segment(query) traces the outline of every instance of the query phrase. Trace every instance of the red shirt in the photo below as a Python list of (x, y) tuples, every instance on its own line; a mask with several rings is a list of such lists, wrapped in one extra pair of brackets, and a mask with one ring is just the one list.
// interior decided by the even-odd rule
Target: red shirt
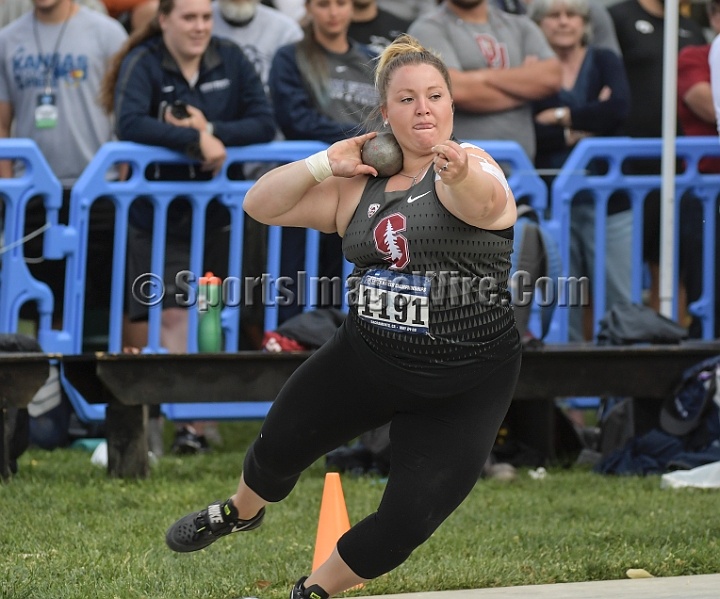
[(130, 11), (139, 5), (147, 1), (148, 0), (102, 0), (105, 5), (109, 15), (114, 18), (116, 18), (125, 11)]
[[(677, 85), (678, 93), (677, 108), (678, 118), (685, 135), (690, 136), (718, 136), (718, 131), (715, 123), (708, 123), (696, 115), (684, 102), (683, 98), (694, 85), (701, 82), (710, 83), (710, 73), (709, 60), (710, 44), (698, 46), (687, 46), (681, 50), (678, 56), (678, 76)], [(720, 173), (720, 158), (705, 158), (700, 160), (698, 167), (701, 173)]]

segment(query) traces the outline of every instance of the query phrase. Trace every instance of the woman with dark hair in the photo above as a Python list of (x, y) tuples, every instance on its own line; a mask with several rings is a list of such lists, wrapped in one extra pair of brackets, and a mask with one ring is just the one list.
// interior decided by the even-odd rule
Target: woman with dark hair
[(345, 533), (326, 562), (292, 588), (291, 599), (324, 599), (398, 567), (458, 507), (476, 483), (512, 398), (520, 366), (521, 348), (507, 286), (516, 217), (515, 200), (497, 163), (479, 147), (453, 140), (453, 106), (449, 75), (443, 62), (409, 36), (402, 36), (383, 51), (377, 66), (376, 82), (384, 124), (393, 132), (403, 152), (402, 170), (387, 178), (361, 161), (361, 147), (375, 132), (344, 140), (302, 161), (284, 165), (263, 176), (248, 193), (243, 206), (248, 214), (266, 224), (312, 228), (342, 234), (344, 254), (355, 266), (352, 279), (358, 283), (348, 317), (336, 334), (291, 376), (270, 409), (258, 437), (249, 449), (236, 495), (178, 520), (166, 533), (169, 548), (181, 552), (198, 551), (231, 532), (258, 528), (268, 503), (279, 502), (290, 493), (302, 472), (322, 455), (366, 431), (391, 422), (392, 461), (386, 489), (378, 510)]

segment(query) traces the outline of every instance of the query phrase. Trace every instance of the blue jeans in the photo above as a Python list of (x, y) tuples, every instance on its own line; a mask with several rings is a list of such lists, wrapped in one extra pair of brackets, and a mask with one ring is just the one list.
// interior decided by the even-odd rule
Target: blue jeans
[[(631, 302), (631, 263), (633, 219), (630, 209), (607, 216), (606, 224), (606, 255), (605, 286), (606, 310), (619, 301)], [(595, 262), (595, 208), (594, 203), (584, 201), (573, 203), (571, 211), (571, 238), (569, 275), (577, 277), (587, 276), (593, 285)], [(574, 306), (569, 308), (569, 341), (583, 341), (583, 308)]]

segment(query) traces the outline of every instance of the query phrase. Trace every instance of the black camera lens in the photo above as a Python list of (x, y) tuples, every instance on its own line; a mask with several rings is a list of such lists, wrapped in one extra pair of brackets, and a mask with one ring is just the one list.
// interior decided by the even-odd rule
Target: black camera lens
[(190, 113), (188, 112), (186, 103), (178, 100), (174, 102), (170, 108), (171, 113), (175, 118), (180, 119), (185, 119), (190, 117)]

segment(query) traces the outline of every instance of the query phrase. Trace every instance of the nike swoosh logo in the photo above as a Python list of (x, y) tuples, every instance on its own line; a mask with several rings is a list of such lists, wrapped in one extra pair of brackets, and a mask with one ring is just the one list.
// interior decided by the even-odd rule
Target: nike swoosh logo
[(407, 201), (407, 203), (411, 203), (421, 198), (430, 193), (430, 191), (428, 191), (416, 197), (414, 197), (410, 196)]

